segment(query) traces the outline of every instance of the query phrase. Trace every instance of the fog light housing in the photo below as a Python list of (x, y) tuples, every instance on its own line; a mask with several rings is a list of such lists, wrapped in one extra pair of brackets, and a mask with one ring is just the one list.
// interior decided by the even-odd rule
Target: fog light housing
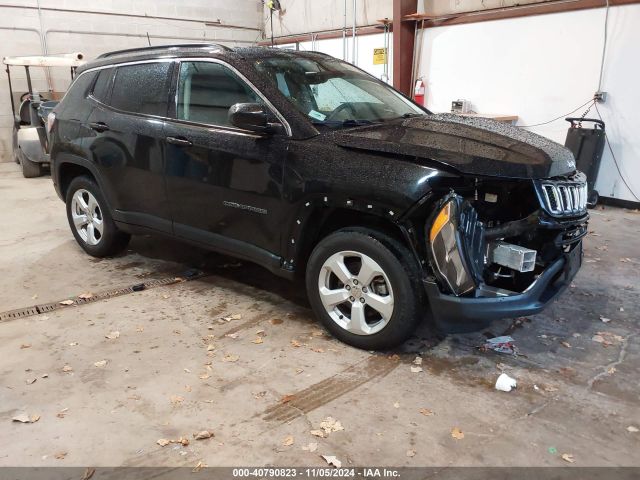
[(447, 287), (456, 296), (462, 295), (475, 289), (477, 285), (474, 261), (469, 260), (469, 247), (475, 247), (480, 253), (483, 240), (482, 224), (478, 222), (475, 210), (467, 204), (467, 208), (463, 206), (463, 199), (457, 195), (451, 194), (445, 198), (441, 207), (430, 224), (429, 232), (429, 249), (435, 275), (443, 286)]

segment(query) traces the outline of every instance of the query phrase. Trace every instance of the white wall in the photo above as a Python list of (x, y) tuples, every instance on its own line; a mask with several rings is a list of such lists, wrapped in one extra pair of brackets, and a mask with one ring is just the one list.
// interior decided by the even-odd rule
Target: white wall
[[(302, 34), (343, 28), (344, 22), (345, 3), (346, 3), (347, 21), (348, 29), (353, 25), (353, 0), (288, 0), (280, 0), (282, 11), (274, 13), (273, 24), (274, 37), (296, 34)], [(376, 25), (379, 20), (392, 17), (393, 2), (389, 0), (356, 0), (356, 26)], [(270, 37), (271, 33), (269, 11), (266, 7), (264, 11), (266, 36)]]
[[(40, 6), (46, 9), (42, 12), (42, 26), (36, 9), (10, 7), (17, 5), (23, 7), (37, 7), (37, 0), (0, 1), (0, 56), (37, 55), (43, 54), (41, 32), (46, 40), (49, 54), (82, 50), (89, 59), (107, 51), (147, 45), (147, 31), (152, 45), (214, 41), (229, 45), (249, 45), (262, 39), (263, 9), (261, 0), (239, 0), (233, 3), (207, 0), (100, 0), (40, 0)], [(12, 120), (6, 75), (3, 70), (0, 74), (0, 161), (10, 161)], [(69, 71), (65, 68), (51, 69), (53, 89), (57, 92), (65, 92), (69, 82)], [(112, 13), (143, 15), (169, 18), (161, 19), (54, 11), (45, 8), (73, 10), (88, 10)], [(12, 68), (12, 81), (16, 92), (26, 92), (26, 83), (23, 68)], [(42, 69), (31, 69), (35, 88), (45, 93), (49, 86)], [(227, 28), (215, 26), (207, 26), (203, 23), (218, 21), (226, 25), (246, 28)]]
[[(536, 124), (564, 114), (589, 100), (597, 89), (603, 38), (604, 8), (426, 29), (419, 73), (427, 79), (427, 106), (434, 111), (449, 111), (452, 100), (460, 98), (471, 100), (477, 112), (515, 114), (520, 117), (519, 125)], [(640, 73), (640, 4), (610, 8), (609, 33), (603, 88), (609, 95), (606, 104), (597, 105), (605, 121), (612, 147), (624, 176), (636, 195), (640, 195)], [(606, 147), (596, 187), (602, 196), (637, 201), (620, 179), (609, 151)], [(563, 119), (531, 130), (564, 144), (568, 124)], [(581, 116), (583, 108), (571, 116)], [(593, 108), (588, 116), (597, 117)]]

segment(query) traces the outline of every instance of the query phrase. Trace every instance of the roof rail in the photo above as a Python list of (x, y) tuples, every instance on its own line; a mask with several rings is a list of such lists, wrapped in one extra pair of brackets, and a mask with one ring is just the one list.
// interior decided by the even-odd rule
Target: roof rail
[(224, 45), (213, 43), (192, 43), (190, 44), (182, 44), (162, 45), (136, 48), (126, 49), (103, 53), (97, 57), (99, 59), (113, 56), (139, 52), (148, 52), (156, 50), (164, 50), (174, 48), (197, 48), (214, 47), (231, 52), (231, 49)]

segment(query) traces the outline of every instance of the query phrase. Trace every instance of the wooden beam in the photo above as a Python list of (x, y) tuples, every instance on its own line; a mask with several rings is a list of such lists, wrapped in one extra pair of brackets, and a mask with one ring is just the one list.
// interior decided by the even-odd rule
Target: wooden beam
[[(312, 41), (312, 35), (314, 35), (316, 40), (320, 40), (342, 38), (342, 29), (337, 30), (330, 30), (305, 34), (301, 34), (276, 37), (274, 37), (274, 44), (278, 45), (302, 42)], [(361, 26), (356, 28), (356, 36), (384, 33), (384, 24), (379, 25), (375, 25)], [(258, 42), (258, 46), (271, 46), (271, 39)], [(349, 28), (349, 36), (351, 35), (351, 31)], [(390, 24), (390, 31), (392, 30), (392, 26)]]
[(417, 0), (393, 0), (393, 86), (398, 90), (406, 95), (411, 96), (412, 90), (411, 80), (415, 39), (415, 26), (413, 22), (407, 21), (403, 21), (404, 17), (417, 12)]
[[(557, 0), (541, 3), (520, 5), (509, 7), (482, 10), (470, 12), (450, 13), (437, 18), (432, 15), (421, 15), (419, 14), (407, 15), (403, 18), (408, 21), (412, 20), (420, 22), (424, 20), (424, 28), (443, 26), (456, 25), (488, 21), (564, 12), (574, 11), (586, 9), (601, 8), (606, 6), (606, 0)], [(609, 0), (610, 6), (617, 6), (640, 3), (640, 0)]]

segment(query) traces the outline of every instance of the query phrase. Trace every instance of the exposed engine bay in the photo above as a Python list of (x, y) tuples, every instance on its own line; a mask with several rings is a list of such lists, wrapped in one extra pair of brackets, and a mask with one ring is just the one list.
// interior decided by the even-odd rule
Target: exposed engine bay
[(456, 185), (449, 185), (449, 192), (439, 202), (434, 213), (427, 221), (426, 239), (428, 244), (427, 253), (439, 286), (444, 293), (474, 297), (511, 295), (521, 293), (528, 289), (542, 272), (572, 249), (581, 247), (580, 240), (587, 234), (587, 193), (585, 176), (578, 172), (572, 176), (541, 180), (469, 179)]

